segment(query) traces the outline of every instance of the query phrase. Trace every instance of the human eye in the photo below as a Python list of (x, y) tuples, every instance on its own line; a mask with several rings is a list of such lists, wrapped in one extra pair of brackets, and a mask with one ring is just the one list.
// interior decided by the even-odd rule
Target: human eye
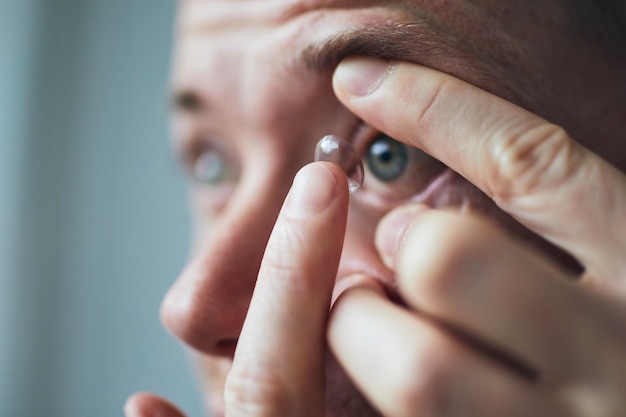
[(220, 211), (229, 200), (239, 179), (240, 173), (239, 165), (233, 153), (228, 150), (223, 144), (225, 141), (210, 135), (203, 135), (189, 142), (182, 153), (181, 161), (186, 175), (190, 182), (193, 201), (199, 208), (213, 212)]
[(407, 146), (399, 142), (384, 134), (380, 134), (369, 146), (365, 155), (365, 161), (369, 171), (376, 180), (385, 183), (389, 183), (399, 178), (406, 172), (409, 161), (409, 150)]
[(210, 186), (216, 186), (228, 180), (233, 176), (232, 167), (225, 155), (215, 149), (209, 148), (201, 150), (191, 162), (190, 172), (191, 172), (193, 181), (199, 184)]
[(387, 206), (406, 201), (417, 195), (426, 188), (435, 177), (446, 169), (445, 165), (430, 156), (418, 148), (408, 146), (383, 133), (374, 130), (366, 126), (360, 129), (355, 140), (355, 145), (362, 156), (365, 168), (365, 181), (362, 191), (370, 201), (374, 201), (378, 205)]

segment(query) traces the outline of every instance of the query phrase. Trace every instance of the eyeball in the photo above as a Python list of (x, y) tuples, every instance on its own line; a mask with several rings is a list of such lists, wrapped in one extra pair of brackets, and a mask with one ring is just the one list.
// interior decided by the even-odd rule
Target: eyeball
[(315, 161), (326, 161), (334, 163), (341, 167), (347, 175), (349, 192), (354, 193), (360, 189), (364, 180), (364, 170), (362, 161), (357, 152), (349, 142), (339, 136), (331, 135), (327, 135), (318, 142), (315, 153)]
[(383, 182), (391, 182), (401, 177), (406, 170), (409, 164), (409, 152), (406, 145), (393, 139), (387, 135), (381, 134), (376, 140), (371, 143), (366, 153), (366, 161), (370, 172), (379, 180)]
[(219, 182), (224, 178), (226, 170), (225, 163), (222, 156), (216, 151), (209, 150), (202, 152), (193, 164), (193, 174), (195, 179), (201, 183), (210, 184), (215, 184)]

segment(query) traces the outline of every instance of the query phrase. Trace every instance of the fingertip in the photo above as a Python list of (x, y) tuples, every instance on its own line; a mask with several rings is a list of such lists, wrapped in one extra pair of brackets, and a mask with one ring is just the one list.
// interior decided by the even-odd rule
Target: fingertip
[[(286, 204), (287, 214), (293, 217), (306, 217), (320, 213), (342, 194), (344, 188), (347, 195), (347, 181), (343, 172), (339, 167), (327, 162), (315, 162), (304, 166), (296, 175), (292, 187), (286, 200)], [(345, 187), (340, 186), (341, 182), (345, 182)]]
[(325, 161), (319, 161), (308, 164), (315, 166), (322, 166), (328, 170), (329, 170), (331, 174), (334, 178), (337, 186), (343, 186), (344, 183), (347, 183), (347, 175), (344, 169), (338, 164), (333, 162)]
[(359, 306), (368, 305), (372, 299), (388, 299), (385, 288), (381, 282), (371, 276), (364, 274), (356, 274), (351, 276), (343, 278), (338, 282), (333, 291), (331, 309), (328, 321), (327, 332), (327, 337), (332, 347), (337, 335), (340, 339), (345, 337), (344, 328), (344, 323), (351, 323), (354, 317), (354, 311), (352, 306)]
[(124, 406), (124, 412), (126, 417), (185, 417), (185, 415), (176, 407), (169, 402), (153, 394), (145, 392), (141, 392), (135, 394), (128, 398)]
[(371, 276), (364, 274), (356, 274), (340, 279), (333, 289), (331, 304), (331, 308), (340, 297), (347, 291), (357, 288), (368, 289), (374, 292), (385, 295), (385, 291), (381, 283)]
[(408, 231), (416, 219), (431, 209), (427, 206), (420, 204), (411, 204), (398, 207), (387, 214), (380, 220), (377, 226), (375, 236), (375, 245), (379, 252), (381, 259), (386, 266), (391, 269), (395, 269), (397, 254), (401, 246)]
[(402, 244), (398, 246), (395, 258), (395, 269), (400, 290), (402, 294), (419, 292), (420, 288), (414, 286), (420, 282), (419, 277), (432, 276), (437, 271), (447, 268), (451, 268), (450, 259), (456, 260), (455, 264), (468, 256), (462, 251), (481, 237), (475, 234), (477, 220), (467, 216), (461, 216), (452, 212), (440, 210), (430, 210), (423, 213), (411, 223), (411, 227), (407, 229), (402, 239)]

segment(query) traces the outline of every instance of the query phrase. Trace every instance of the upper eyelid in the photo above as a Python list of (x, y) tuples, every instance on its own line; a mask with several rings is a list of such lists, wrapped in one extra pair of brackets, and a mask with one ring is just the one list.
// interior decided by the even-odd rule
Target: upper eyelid
[(375, 129), (360, 119), (357, 126), (354, 130), (349, 140), (356, 152), (360, 155), (364, 155), (368, 147), (371, 143), (381, 132)]

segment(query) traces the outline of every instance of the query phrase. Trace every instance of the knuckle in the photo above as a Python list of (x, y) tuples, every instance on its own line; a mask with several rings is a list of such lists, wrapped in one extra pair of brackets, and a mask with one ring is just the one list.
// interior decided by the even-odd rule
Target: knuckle
[(250, 364), (246, 365), (239, 364), (233, 367), (226, 380), (224, 388), (224, 398), (227, 412), (229, 416), (243, 416), (266, 417), (284, 415), (289, 408), (289, 396), (275, 373), (266, 371), (263, 366)]
[(492, 174), (488, 176), (487, 193), (499, 204), (505, 204), (518, 197), (528, 196), (538, 192), (558, 186), (571, 175), (573, 169), (577, 166), (576, 161), (577, 154), (575, 144), (564, 129), (556, 125), (542, 122), (532, 127), (522, 126), (513, 126), (506, 129), (501, 129), (492, 135), (492, 160), (495, 161)]
[(418, 131), (421, 126), (427, 126), (432, 123), (431, 118), (431, 114), (436, 114), (441, 98), (451, 94), (449, 91), (450, 84), (446, 77), (441, 77), (434, 82), (427, 91), (421, 91), (418, 96), (412, 95), (409, 97), (406, 104), (408, 109), (413, 103), (418, 103), (417, 107), (418, 111), (415, 117), (416, 127)]
[(280, 256), (286, 252), (300, 252), (306, 250), (307, 246), (307, 242), (304, 224), (298, 219), (284, 219), (283, 221), (277, 222), (270, 238), (268, 246), (272, 253), (276, 253), (279, 259), (284, 258)]
[(276, 229), (269, 241), (262, 263), (261, 267), (263, 271), (272, 271), (279, 274), (290, 274), (298, 271), (299, 268), (300, 254), (307, 252), (306, 240), (302, 231), (294, 227), (281, 227), (280, 229)]

